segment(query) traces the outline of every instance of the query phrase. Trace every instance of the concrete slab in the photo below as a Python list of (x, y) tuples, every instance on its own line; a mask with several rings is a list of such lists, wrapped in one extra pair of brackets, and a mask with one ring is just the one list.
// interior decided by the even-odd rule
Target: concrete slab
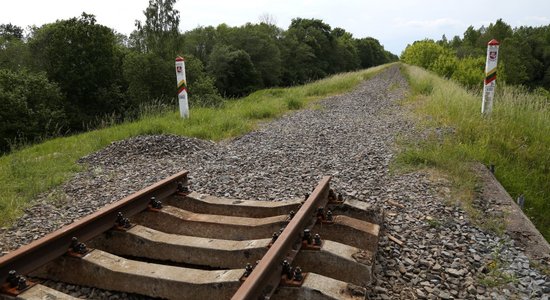
[(372, 253), (358, 248), (327, 240), (324, 240), (321, 250), (301, 250), (296, 257), (293, 263), (294, 266), (299, 266), (305, 272), (311, 272), (338, 280), (365, 287), (371, 284), (373, 280), (373, 269), (374, 257)]
[(125, 259), (99, 250), (93, 250), (81, 259), (65, 256), (60, 257), (32, 274), (36, 277), (61, 281), (73, 284), (98, 287), (103, 289), (119, 291), (169, 299), (229, 299), (240, 285), (239, 280), (245, 269), (238, 269), (214, 271), (209, 271), (147, 263)]
[(164, 206), (161, 211), (145, 211), (135, 216), (131, 221), (138, 224), (142, 224), (150, 228), (168, 233), (220, 239), (235, 240), (246, 240), (266, 238), (271, 237), (274, 232), (278, 232), (281, 228), (287, 224), (288, 215), (284, 215), (261, 218), (253, 218), (194, 213), (186, 210), (171, 206)]
[(349, 245), (358, 248), (367, 250), (373, 253), (377, 252), (380, 227), (379, 225), (363, 221), (353, 218), (341, 215), (339, 215), (334, 217), (334, 222), (331, 224), (323, 223), (319, 223), (315, 225), (311, 232), (320, 234), (321, 238)]
[(262, 259), (272, 238), (241, 241), (225, 240), (181, 235), (169, 234), (139, 225), (137, 225), (127, 231), (111, 231), (91, 241), (90, 246), (117, 255), (138, 257), (189, 264), (208, 266), (214, 268), (244, 268), (248, 262), (252, 264), (257, 260)]
[(230, 199), (201, 194), (193, 192), (186, 196), (180, 196), (176, 195), (165, 200), (166, 204), (197, 213), (222, 215), (259, 218), (282, 215), (287, 215), (291, 211), (296, 212), (304, 199), (296, 199), (281, 201), (268, 201), (246, 200)]
[[(32, 287), (16, 297), (15, 299), (26, 300), (35, 300), (39, 299), (46, 300), (74, 300), (79, 299), (69, 295), (39, 284), (37, 284)], [(12, 298), (2, 298), (0, 295), (0, 299), (14, 299)]]
[(355, 286), (351, 284), (313, 273), (308, 273), (301, 287), (280, 287), (273, 296), (272, 299), (277, 300), (297, 299), (320, 300), (366, 300), (366, 289), (361, 287)]

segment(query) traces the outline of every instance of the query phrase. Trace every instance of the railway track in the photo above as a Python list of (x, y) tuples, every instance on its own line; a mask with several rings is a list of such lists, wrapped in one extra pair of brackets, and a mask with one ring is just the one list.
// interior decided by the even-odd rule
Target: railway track
[(324, 177), (311, 193), (303, 199), (268, 202), (219, 198), (190, 192), (187, 185), (187, 170), (129, 196), (0, 258), (0, 298), (13, 299), (73, 299), (68, 295), (40, 284), (41, 280), (52, 280), (109, 290), (138, 294), (154, 298), (179, 299), (366, 299), (366, 287), (373, 281), (373, 270), (383, 213), (360, 201), (344, 200), (329, 187), (330, 177)]

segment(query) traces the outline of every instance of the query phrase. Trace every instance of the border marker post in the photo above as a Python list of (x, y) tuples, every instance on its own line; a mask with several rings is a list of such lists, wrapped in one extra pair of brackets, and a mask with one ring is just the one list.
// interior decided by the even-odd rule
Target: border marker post
[(481, 110), (482, 114), (489, 114), (492, 112), (494, 95), (495, 91), (496, 83), (497, 72), (498, 50), (500, 44), (497, 40), (493, 39), (488, 42), (486, 63), (485, 70), (485, 74), (482, 104)]
[(178, 56), (175, 60), (176, 73), (177, 83), (177, 87), (179, 104), (180, 116), (183, 118), (189, 118), (189, 110), (188, 99), (186, 79), (184, 57)]

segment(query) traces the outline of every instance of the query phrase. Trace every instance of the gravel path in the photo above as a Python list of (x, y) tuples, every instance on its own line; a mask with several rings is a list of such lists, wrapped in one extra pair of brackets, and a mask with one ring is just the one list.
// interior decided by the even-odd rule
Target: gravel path
[[(310, 191), (323, 175), (333, 175), (332, 186), (347, 196), (384, 205), (387, 211), (386, 232), (404, 242), (402, 247), (382, 236), (379, 248), (376, 285), (370, 289), (370, 299), (547, 299), (550, 292), (550, 278), (531, 266), (527, 257), (508, 237), (501, 238), (475, 227), (459, 206), (448, 203), (449, 183), (424, 172), (390, 175), (389, 166), (395, 152), (394, 142), (397, 135), (413, 135), (412, 124), (404, 108), (397, 103), (404, 95), (408, 87), (397, 67), (392, 67), (347, 94), (321, 100), (322, 109), (308, 109), (293, 113), (265, 125), (260, 129), (236, 139), (216, 144), (210, 142), (174, 136), (146, 136), (115, 143), (99, 152), (84, 158), (80, 162), (91, 165), (89, 170), (79, 174), (61, 189), (43, 197), (11, 228), (0, 231), (0, 250), (4, 253), (93, 211), (104, 204), (114, 201), (183, 169), (190, 169), (191, 189), (199, 192), (235, 198), (267, 200), (278, 200), (302, 195)], [(122, 297), (114, 294), (72, 288), (73, 296), (94, 292), (94, 298)], [(511, 281), (495, 288), (488, 287), (500, 280)], [(387, 199), (400, 203), (405, 207), (389, 205)]]

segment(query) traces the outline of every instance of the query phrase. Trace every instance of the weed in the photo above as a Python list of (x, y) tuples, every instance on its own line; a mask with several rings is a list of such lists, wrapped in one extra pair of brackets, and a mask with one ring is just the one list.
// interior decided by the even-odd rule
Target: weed
[(479, 282), (485, 286), (490, 287), (496, 287), (504, 285), (513, 282), (517, 282), (518, 280), (514, 273), (508, 271), (502, 270), (506, 267), (504, 263), (500, 258), (500, 254), (502, 250), (502, 242), (493, 250), (492, 255), (492, 260), (486, 265), (487, 273), (480, 275)]
[(441, 227), (442, 223), (438, 221), (440, 220), (434, 219), (426, 219), (426, 221), (429, 227), (432, 228), (437, 228)]
[(301, 101), (295, 98), (287, 98), (285, 99), (286, 107), (290, 110), (296, 110), (301, 109), (304, 105)]

